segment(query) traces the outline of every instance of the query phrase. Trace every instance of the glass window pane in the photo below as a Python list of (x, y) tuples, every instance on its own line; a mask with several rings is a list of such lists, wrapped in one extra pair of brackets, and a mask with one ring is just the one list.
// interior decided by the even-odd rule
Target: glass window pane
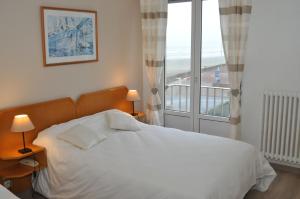
[(190, 92), (191, 78), (191, 38), (192, 2), (182, 2), (180, 3), (173, 3), (169, 4), (168, 9), (167, 41), (166, 46), (166, 57), (165, 80), (165, 108), (169, 110), (188, 112), (190, 111)]
[[(223, 48), (221, 32), (219, 11), (218, 0), (208, 0), (202, 2), (202, 34), (201, 77), (201, 108), (200, 112), (204, 114), (216, 116), (225, 116), (229, 115), (228, 110), (228, 106), (229, 98), (224, 95), (228, 93), (229, 84), (228, 79), (228, 73), (224, 55)], [(224, 94), (222, 98), (222, 93)]]

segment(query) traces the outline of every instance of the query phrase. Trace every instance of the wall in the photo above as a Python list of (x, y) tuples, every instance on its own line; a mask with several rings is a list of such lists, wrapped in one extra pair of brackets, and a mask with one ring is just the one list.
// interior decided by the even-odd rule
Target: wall
[[(76, 99), (81, 93), (120, 85), (124, 85), (142, 91), (142, 72), (141, 35), (139, 5), (139, 0), (28, 0), (24, 1), (16, 0), (0, 0), (0, 65), (0, 109), (13, 106), (31, 103), (68, 96)], [(39, 9), (41, 5), (48, 6), (95, 10), (98, 11), (99, 43), (99, 62), (93, 63), (71, 65), (52, 67), (44, 67), (42, 63), (42, 52), (40, 18), (40, 11)]]
[(300, 6), (300, 1), (296, 0), (253, 0), (253, 15), (249, 35), (245, 74), (243, 83), (242, 136), (242, 140), (246, 141), (259, 147), (261, 132), (262, 98), (262, 94), (264, 90), (273, 90), (296, 91), (300, 92), (300, 20), (299, 22), (300, 14), (299, 10)]

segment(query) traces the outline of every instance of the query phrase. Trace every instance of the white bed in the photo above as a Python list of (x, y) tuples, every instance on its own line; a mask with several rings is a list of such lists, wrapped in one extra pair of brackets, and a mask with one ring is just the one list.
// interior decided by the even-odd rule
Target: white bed
[[(97, 199), (199, 199), (241, 199), (252, 187), (264, 192), (269, 186), (276, 174), (267, 161), (249, 144), (219, 137), (167, 128), (147, 125), (139, 122), (141, 130), (136, 132), (115, 131), (108, 128), (106, 122), (105, 111), (94, 115), (78, 119), (62, 124), (53, 126), (40, 133), (34, 144), (46, 147), (48, 162), (48, 168), (40, 173), (36, 190), (48, 198)], [(82, 150), (57, 138), (57, 135), (79, 123), (107, 135), (107, 139), (88, 150)]]
[(1, 185), (0, 186), (0, 199), (18, 199), (17, 197), (10, 192), (4, 187)]

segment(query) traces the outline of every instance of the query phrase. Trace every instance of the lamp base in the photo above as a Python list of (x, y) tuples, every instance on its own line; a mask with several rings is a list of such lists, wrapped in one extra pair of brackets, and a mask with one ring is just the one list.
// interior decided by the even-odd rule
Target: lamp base
[(32, 152), (33, 151), (29, 148), (22, 148), (24, 149), (19, 149), (18, 152), (22, 154), (24, 154)]
[(136, 113), (131, 113), (132, 116), (137, 116), (139, 114), (135, 112)]

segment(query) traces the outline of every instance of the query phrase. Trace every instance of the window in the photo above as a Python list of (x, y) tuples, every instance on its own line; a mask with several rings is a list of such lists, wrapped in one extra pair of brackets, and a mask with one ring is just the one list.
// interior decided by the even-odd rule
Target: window
[(192, 29), (191, 25), (192, 17), (192, 3), (190, 0), (189, 2), (169, 3), (168, 10), (167, 42), (166, 45), (166, 57), (165, 80), (165, 108), (168, 110), (188, 112), (190, 111), (190, 101), (191, 69), (191, 33)]
[(221, 32), (219, 11), (218, 0), (208, 0), (202, 2), (202, 39), (201, 62), (201, 99), (200, 113), (202, 114), (215, 116), (228, 117), (229, 115), (229, 109), (230, 101), (229, 96), (230, 88), (229, 90), (228, 73), (226, 63), (224, 55), (223, 48)]
[[(165, 85), (165, 109), (178, 112), (191, 112), (191, 107), (196, 107), (197, 111), (192, 111), (196, 114), (224, 117), (229, 117), (230, 103), (230, 91), (228, 79), (228, 73), (223, 50), (220, 22), (219, 9), (218, 0), (193, 1), (183, 0), (169, 0), (166, 52)], [(196, 13), (192, 13), (192, 7), (200, 2), (200, 6), (195, 9)], [(193, 77), (196, 80), (201, 79), (201, 81), (195, 81), (194, 87), (191, 86)], [(201, 52), (195, 48), (201, 46)], [(190, 99), (196, 95), (195, 101)], [(193, 16), (197, 19), (193, 21)], [(202, 16), (198, 17), (200, 12)], [(195, 103), (191, 105), (191, 101)], [(196, 88), (193, 90), (190, 88)]]

